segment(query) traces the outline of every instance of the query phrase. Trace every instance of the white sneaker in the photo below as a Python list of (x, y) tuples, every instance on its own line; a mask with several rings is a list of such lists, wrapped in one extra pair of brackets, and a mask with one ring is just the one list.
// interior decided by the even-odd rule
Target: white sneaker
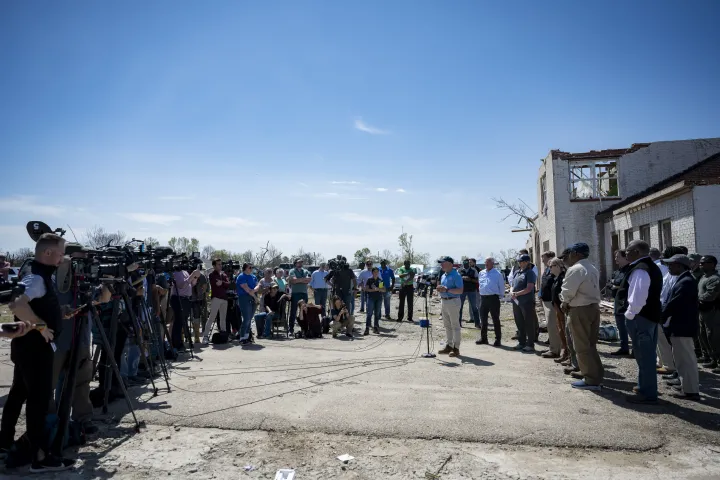
[(209, 343), (209, 338), (206, 336), (205, 335), (202, 339), (202, 344), (204, 345), (208, 345)]

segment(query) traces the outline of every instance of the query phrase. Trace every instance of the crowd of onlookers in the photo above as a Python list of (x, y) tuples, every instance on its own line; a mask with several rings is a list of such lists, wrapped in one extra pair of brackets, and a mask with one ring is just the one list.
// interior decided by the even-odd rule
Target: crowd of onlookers
[[(620, 346), (612, 355), (634, 357), (638, 366), (638, 381), (627, 401), (653, 405), (658, 399), (658, 376), (672, 388), (675, 396), (690, 399), (699, 399), (699, 364), (713, 373), (720, 373), (720, 277), (717, 272), (717, 259), (711, 255), (688, 254), (686, 247), (668, 247), (662, 252), (649, 246), (645, 241), (636, 240), (615, 253), (616, 270), (610, 282)], [(551, 251), (542, 253), (543, 271), (540, 277), (527, 252), (522, 251), (509, 278), (518, 343), (515, 349), (534, 353), (539, 331), (534, 297), (536, 289), (547, 323), (549, 349), (541, 355), (564, 366), (564, 372), (578, 379), (571, 385), (577, 389), (600, 390), (603, 382), (604, 370), (597, 348), (600, 326), (601, 285), (599, 271), (588, 259), (590, 252), (587, 244), (577, 243), (568, 248), (558, 257)]]

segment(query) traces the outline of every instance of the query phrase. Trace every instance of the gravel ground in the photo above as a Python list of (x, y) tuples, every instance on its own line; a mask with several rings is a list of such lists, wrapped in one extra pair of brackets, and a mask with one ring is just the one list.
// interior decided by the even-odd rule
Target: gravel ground
[[(409, 360), (426, 346), (416, 325), (382, 321), (382, 334), (349, 341), (329, 338), (314, 340), (261, 340), (253, 350), (235, 347), (198, 349), (195, 360), (186, 359), (173, 365), (173, 393), (153, 397), (146, 388), (131, 388), (138, 417), (147, 423), (141, 434), (133, 435), (129, 416), (120, 402), (113, 404), (109, 416), (100, 416), (101, 434), (79, 449), (80, 467), (73, 473), (56, 474), (54, 478), (274, 478), (277, 468), (295, 468), (298, 479), (434, 479), (619, 479), (701, 479), (720, 478), (719, 385), (715, 376), (701, 373), (703, 401), (697, 404), (662, 395), (666, 402), (658, 409), (629, 407), (621, 397), (633, 387), (637, 374), (634, 359), (609, 357), (618, 344), (602, 343), (599, 348), (606, 368), (605, 391), (600, 395), (570, 390), (569, 380), (551, 360), (471, 343), (480, 332), (472, 326), (463, 329), (463, 359)], [(12, 374), (7, 342), (0, 343), (0, 405), (4, 403)], [(439, 299), (428, 301), (436, 351), (445, 338), (439, 321)], [(514, 344), (509, 338), (515, 330), (510, 305), (504, 304), (501, 311), (506, 346)], [(245, 368), (241, 377), (213, 373)], [(416, 302), (415, 321), (422, 317), (423, 302)], [(356, 458), (344, 464), (335, 457), (346, 453)], [(397, 296), (393, 296), (392, 317), (397, 315)], [(305, 370), (286, 366), (305, 361)], [(10, 475), (25, 476), (28, 471), (22, 469)], [(253, 376), (253, 368), (269, 372)]]

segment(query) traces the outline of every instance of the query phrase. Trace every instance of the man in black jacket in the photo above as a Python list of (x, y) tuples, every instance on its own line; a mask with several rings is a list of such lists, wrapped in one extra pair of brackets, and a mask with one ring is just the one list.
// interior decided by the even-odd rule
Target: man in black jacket
[(677, 276), (677, 280), (671, 290), (669, 298), (662, 311), (662, 320), (664, 329), (670, 340), (673, 355), (679, 378), (668, 380), (668, 384), (678, 391), (675, 396), (692, 399), (699, 399), (699, 386), (697, 360), (694, 350), (693, 338), (698, 334), (698, 288), (691, 271), (691, 260), (686, 255), (678, 254), (664, 261), (668, 268), (671, 275)]

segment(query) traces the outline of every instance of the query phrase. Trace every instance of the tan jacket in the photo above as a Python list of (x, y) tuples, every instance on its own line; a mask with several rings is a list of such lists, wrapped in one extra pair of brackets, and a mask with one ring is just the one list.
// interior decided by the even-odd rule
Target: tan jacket
[(589, 260), (584, 259), (579, 261), (567, 270), (562, 286), (560, 297), (564, 303), (568, 303), (572, 307), (577, 307), (600, 303), (601, 297), (599, 283), (599, 272)]

